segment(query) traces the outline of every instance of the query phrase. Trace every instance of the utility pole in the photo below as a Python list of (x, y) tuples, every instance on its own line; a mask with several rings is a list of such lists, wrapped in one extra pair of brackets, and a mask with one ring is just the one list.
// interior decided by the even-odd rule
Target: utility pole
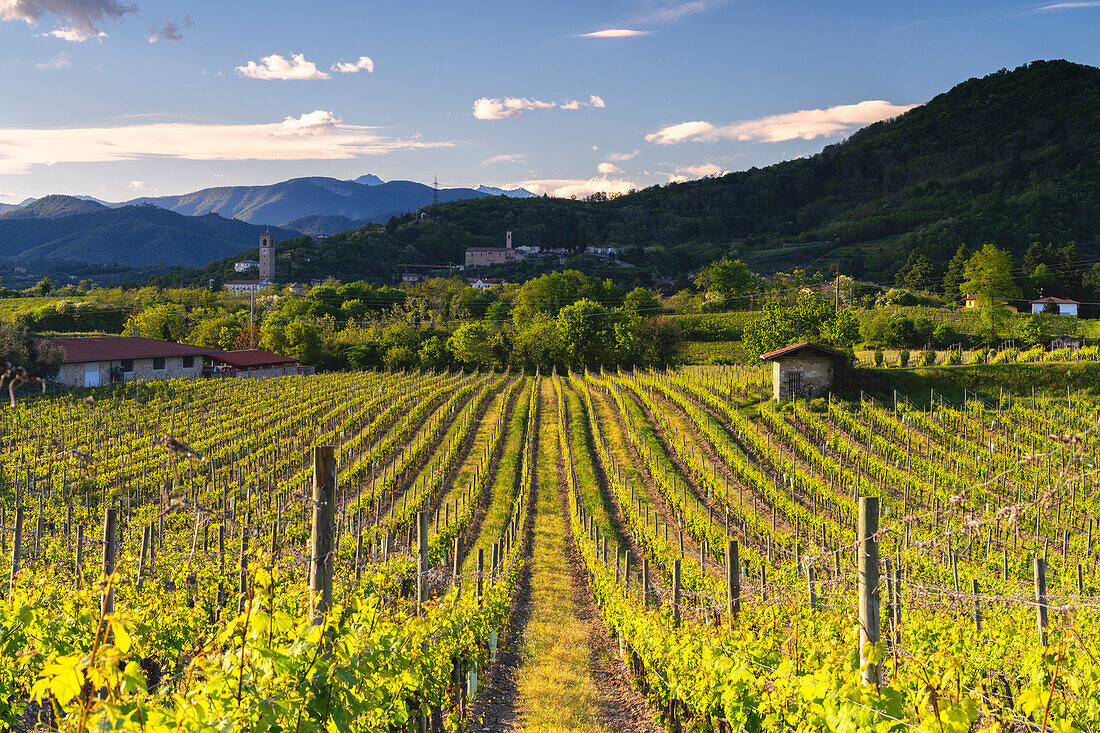
[(250, 348), (255, 348), (254, 337), (255, 333), (254, 320), (255, 294), (256, 292), (255, 288), (250, 288), (250, 325), (248, 341)]

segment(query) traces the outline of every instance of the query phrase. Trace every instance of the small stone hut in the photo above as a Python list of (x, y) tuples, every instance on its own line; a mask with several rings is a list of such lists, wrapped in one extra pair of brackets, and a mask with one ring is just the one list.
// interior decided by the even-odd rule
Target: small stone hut
[(766, 353), (761, 355), (761, 360), (772, 361), (773, 375), (773, 399), (778, 400), (794, 398), (811, 398), (825, 394), (833, 388), (835, 382), (841, 373), (845, 357), (842, 352), (829, 347), (809, 342), (802, 342)]

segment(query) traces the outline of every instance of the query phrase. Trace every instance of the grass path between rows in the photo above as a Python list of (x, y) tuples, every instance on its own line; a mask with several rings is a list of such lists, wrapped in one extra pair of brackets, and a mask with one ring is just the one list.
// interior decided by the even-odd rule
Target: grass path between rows
[(589, 671), (588, 625), (576, 617), (572, 596), (573, 582), (562, 524), (557, 456), (558, 434), (553, 388), (548, 380), (543, 380), (541, 393), (542, 405), (538, 462), (538, 499), (532, 551), (531, 599), (532, 611), (523, 639), (522, 659), (518, 673), (518, 717), (524, 731), (607, 731), (599, 722), (599, 693)]

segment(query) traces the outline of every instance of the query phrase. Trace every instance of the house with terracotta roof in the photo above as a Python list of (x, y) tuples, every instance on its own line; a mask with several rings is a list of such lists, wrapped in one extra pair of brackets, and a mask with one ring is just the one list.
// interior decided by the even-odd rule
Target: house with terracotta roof
[(300, 366), (295, 359), (259, 349), (235, 351), (227, 351), (139, 337), (104, 337), (45, 338), (39, 343), (47, 343), (57, 348), (62, 354), (61, 368), (55, 381), (71, 387), (98, 387), (122, 381), (212, 377), (265, 377), (313, 373), (313, 367)]
[(212, 349), (139, 337), (113, 337), (53, 338), (42, 340), (57, 348), (62, 353), (62, 364), (56, 381), (71, 387), (97, 387), (120, 381), (183, 378), (197, 378), (201, 376), (203, 358)]
[(772, 362), (772, 388), (774, 400), (797, 398), (812, 398), (828, 393), (833, 387), (842, 370), (845, 357), (843, 353), (833, 348), (809, 342), (802, 342), (762, 354), (760, 359)]
[(260, 349), (221, 351), (212, 350), (207, 356), (208, 365), (203, 370), (203, 376), (215, 378), (236, 377), (258, 378), (295, 375), (305, 373), (312, 373), (312, 367), (301, 367), (296, 359)]
[(1079, 302), (1074, 300), (1049, 296), (1031, 301), (1031, 310), (1032, 314), (1048, 313), (1059, 315), (1072, 316), (1077, 317)]

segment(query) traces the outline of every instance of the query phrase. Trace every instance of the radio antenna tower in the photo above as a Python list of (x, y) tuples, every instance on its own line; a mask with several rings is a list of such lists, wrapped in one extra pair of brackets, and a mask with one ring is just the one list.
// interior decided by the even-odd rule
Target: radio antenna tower
[(439, 202), (439, 187), (438, 178), (439, 177), (435, 176), (433, 184), (433, 196), (432, 201), (433, 205), (438, 204)]

